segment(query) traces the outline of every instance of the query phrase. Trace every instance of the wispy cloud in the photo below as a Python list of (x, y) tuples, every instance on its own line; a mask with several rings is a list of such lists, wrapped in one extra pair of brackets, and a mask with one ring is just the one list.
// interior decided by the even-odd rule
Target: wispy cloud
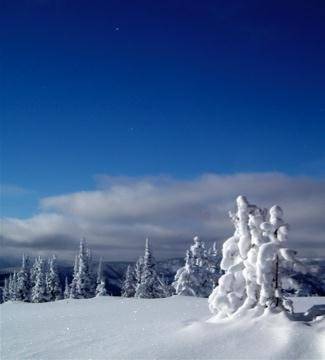
[(229, 175), (206, 174), (191, 180), (182, 180), (169, 177), (114, 177), (102, 175), (97, 177), (98, 189), (93, 191), (83, 191), (44, 198), (40, 202), (41, 213), (27, 220), (11, 218), (3, 219), (2, 235), (5, 252), (9, 254), (17, 253), (19, 249), (45, 252), (56, 251), (65, 257), (71, 256), (80, 237), (85, 235), (95, 252), (99, 252), (110, 260), (134, 259), (142, 250), (144, 238), (150, 236), (158, 257), (183, 256), (185, 250), (194, 234), (198, 234), (207, 241), (216, 240), (220, 242), (232, 234), (233, 230), (227, 214), (234, 206), (234, 200), (238, 194), (245, 194), (251, 202), (267, 208), (278, 202), (284, 209), (286, 218), (291, 225), (290, 239), (292, 246), (297, 248), (302, 256), (325, 256), (324, 236), (325, 230), (325, 181), (306, 177), (293, 177), (276, 173), (253, 173)]
[(20, 196), (28, 194), (30, 194), (32, 191), (17, 185), (11, 184), (0, 184), (0, 192), (1, 196)]

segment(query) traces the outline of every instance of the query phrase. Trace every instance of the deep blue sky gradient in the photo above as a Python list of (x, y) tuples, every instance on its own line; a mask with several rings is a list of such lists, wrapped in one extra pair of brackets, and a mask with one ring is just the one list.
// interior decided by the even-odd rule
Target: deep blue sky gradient
[(96, 1), (5, 1), (0, 2), (1, 83), (0, 94), (2, 105), (3, 141), (3, 183), (18, 185), (32, 191), (21, 201), (4, 198), (6, 216), (26, 216), (34, 212), (38, 197), (93, 188), (95, 174), (125, 175), (132, 176), (167, 174), (177, 177), (191, 177), (206, 172), (224, 173), (278, 171), (294, 175), (324, 176), (325, 170), (325, 3), (321, 1)]

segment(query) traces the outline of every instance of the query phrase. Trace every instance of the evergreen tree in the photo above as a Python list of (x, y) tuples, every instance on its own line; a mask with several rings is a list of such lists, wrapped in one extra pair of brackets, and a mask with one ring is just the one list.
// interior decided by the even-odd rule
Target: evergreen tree
[(194, 238), (194, 243), (186, 253), (185, 266), (177, 271), (173, 285), (174, 289), (175, 287), (176, 294), (180, 295), (204, 297), (208, 297), (212, 290), (214, 285), (214, 276), (210, 269), (210, 264), (207, 252), (204, 243), (196, 235)]
[(10, 300), (9, 283), (9, 279), (7, 278), (5, 278), (4, 282), (3, 295), (2, 293), (3, 301), (4, 302), (5, 302), (9, 300)]
[(32, 268), (31, 266), (30, 275), (30, 291), (32, 291), (32, 289), (35, 285), (36, 281), (36, 276), (38, 265), (38, 258), (35, 258), (34, 261)]
[(20, 270), (17, 275), (17, 295), (16, 293), (17, 300), (27, 302), (29, 301), (29, 293), (30, 289), (29, 280), (29, 275), (25, 255), (23, 255), (22, 258), (22, 265)]
[(105, 285), (105, 281), (103, 278), (97, 286), (96, 289), (96, 296), (103, 296), (107, 295), (107, 293)]
[(217, 242), (214, 242), (212, 247), (209, 250), (207, 255), (208, 257), (208, 268), (210, 272), (212, 275), (213, 288), (217, 285), (218, 281), (218, 280), (222, 274), (222, 272), (220, 268), (221, 257), (217, 246)]
[(74, 299), (78, 298), (77, 289), (78, 270), (79, 269), (78, 258), (78, 257), (79, 256), (75, 256), (73, 273), (73, 277), (71, 282), (70, 289), (69, 294), (70, 292), (70, 298)]
[(64, 299), (66, 299), (70, 298), (70, 288), (68, 283), (68, 279), (69, 278), (65, 277), (65, 281), (64, 294)]
[(273, 206), (269, 211), (269, 220), (266, 222), (267, 211), (254, 205), (250, 205), (245, 197), (239, 196), (237, 200), (237, 211), (235, 215), (230, 214), (236, 229), (234, 235), (223, 244), (221, 267), (225, 272), (221, 277), (217, 286), (209, 298), (210, 310), (220, 317), (242, 314), (248, 310), (257, 307), (265, 307), (291, 310), (291, 302), (283, 298), (281, 287), (281, 282), (286, 274), (281, 270), (287, 267), (294, 267), (303, 271), (303, 267), (295, 257), (296, 252), (288, 249), (284, 246), (287, 240), (288, 226), (282, 219), (283, 213), (279, 206)]
[(137, 261), (135, 265), (134, 273), (135, 277), (136, 285), (137, 287), (141, 282), (142, 275), (143, 265), (144, 260), (142, 256), (140, 256)]
[(93, 296), (93, 289), (94, 285), (92, 279), (90, 268), (89, 258), (89, 254), (86, 243), (85, 239), (81, 239), (80, 243), (78, 259), (78, 271), (76, 281), (76, 290), (78, 298), (89, 298)]
[(9, 281), (9, 299), (12, 301), (16, 301), (17, 299), (17, 275), (15, 271), (13, 274), (10, 274)]
[(199, 285), (196, 276), (194, 276), (194, 269), (195, 267), (191, 250), (187, 250), (185, 260), (185, 265), (177, 271), (174, 281), (172, 285), (175, 289), (176, 295), (193, 296), (197, 296), (196, 291)]
[(96, 294), (96, 288), (98, 284), (97, 285), (98, 268), (97, 270), (97, 274), (94, 270), (92, 254), (91, 250), (88, 248), (87, 247), (88, 265), (89, 269), (90, 287), (90, 292), (89, 297), (95, 296)]
[(134, 270), (131, 265), (128, 265), (126, 273), (124, 283), (123, 281), (121, 296), (124, 297), (134, 297), (135, 295), (136, 287), (137, 285)]
[(98, 265), (97, 276), (96, 285), (97, 283), (96, 290), (96, 296), (103, 296), (107, 295), (107, 293), (105, 285), (105, 280), (103, 274), (102, 258), (101, 257)]
[(34, 267), (35, 271), (35, 283), (32, 289), (31, 300), (33, 302), (37, 303), (44, 302), (47, 300), (46, 287), (45, 278), (44, 263), (43, 258), (39, 257), (35, 260), (36, 266)]
[(156, 263), (149, 245), (149, 241), (150, 240), (146, 239), (145, 251), (143, 261), (141, 280), (140, 284), (137, 285), (136, 292), (135, 296), (142, 298), (154, 298), (165, 297), (161, 288), (159, 278), (156, 271)]
[(57, 264), (57, 259), (55, 255), (54, 255), (50, 258), (49, 263), (48, 270), (46, 278), (46, 288), (48, 299), (49, 301), (53, 301), (62, 299), (62, 290), (59, 278)]

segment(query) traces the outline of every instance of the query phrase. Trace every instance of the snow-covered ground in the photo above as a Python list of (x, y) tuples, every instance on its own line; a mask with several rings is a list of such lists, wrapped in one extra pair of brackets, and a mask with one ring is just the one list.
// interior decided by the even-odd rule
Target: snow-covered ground
[[(167, 299), (128, 299), (116, 297), (103, 297), (86, 300), (64, 300), (40, 304), (26, 303), (7, 303), (0, 305), (1, 317), (1, 359), (79, 359), (253, 359), (325, 359), (325, 319), (307, 325), (300, 322), (291, 322), (282, 314), (233, 320), (206, 321), (212, 317), (208, 310), (207, 299), (175, 296)], [(297, 311), (304, 311), (316, 303), (325, 303), (325, 298), (298, 298), (296, 305)]]

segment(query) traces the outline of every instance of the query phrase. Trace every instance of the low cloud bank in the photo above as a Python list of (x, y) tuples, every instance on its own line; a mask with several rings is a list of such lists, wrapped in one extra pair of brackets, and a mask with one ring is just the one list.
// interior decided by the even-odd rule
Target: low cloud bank
[(83, 191), (40, 199), (40, 213), (28, 219), (3, 218), (1, 232), (3, 256), (20, 256), (21, 252), (46, 254), (54, 251), (62, 258), (72, 258), (80, 237), (85, 236), (94, 252), (101, 255), (107, 260), (133, 260), (142, 252), (145, 236), (151, 238), (156, 257), (162, 258), (182, 256), (196, 233), (208, 242), (218, 240), (220, 243), (234, 232), (228, 217), (228, 211), (233, 209), (235, 198), (240, 194), (246, 195), (250, 202), (266, 208), (278, 203), (284, 210), (285, 218), (291, 226), (290, 240), (291, 246), (299, 251), (300, 256), (325, 257), (325, 251), (325, 181), (306, 177), (294, 177), (276, 173), (253, 173), (249, 174), (222, 175), (208, 174), (189, 180), (183, 180), (167, 177), (114, 177), (102, 175), (96, 177), (98, 185), (95, 191)]

